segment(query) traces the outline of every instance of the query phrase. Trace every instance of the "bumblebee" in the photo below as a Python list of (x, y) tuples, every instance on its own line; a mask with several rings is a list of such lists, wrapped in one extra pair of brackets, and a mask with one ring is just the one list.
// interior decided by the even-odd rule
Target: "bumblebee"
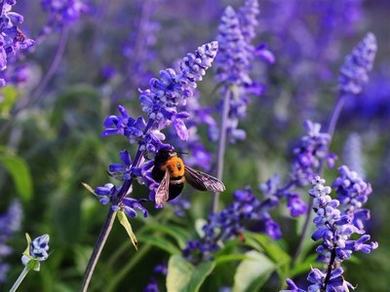
[(185, 182), (187, 182), (196, 189), (202, 191), (223, 192), (225, 189), (223, 182), (216, 178), (208, 174), (192, 168), (184, 164), (184, 162), (175, 151), (169, 150), (160, 150), (156, 155), (154, 161), (154, 167), (152, 171), (152, 178), (156, 181), (160, 183), (155, 195), (155, 201), (158, 206), (163, 206), (166, 202), (175, 198), (182, 192)]

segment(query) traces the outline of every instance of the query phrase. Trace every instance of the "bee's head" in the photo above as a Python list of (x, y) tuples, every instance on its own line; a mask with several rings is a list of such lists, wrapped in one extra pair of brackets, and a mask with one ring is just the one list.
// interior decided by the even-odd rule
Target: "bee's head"
[(177, 153), (172, 149), (160, 149), (155, 156), (155, 161), (161, 162), (165, 162), (167, 160), (172, 157), (177, 156)]

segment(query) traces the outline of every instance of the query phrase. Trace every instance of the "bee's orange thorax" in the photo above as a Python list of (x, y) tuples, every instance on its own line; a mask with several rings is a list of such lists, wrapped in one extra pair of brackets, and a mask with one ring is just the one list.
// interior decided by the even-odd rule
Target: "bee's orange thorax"
[(179, 157), (177, 156), (173, 156), (166, 161), (162, 168), (163, 172), (164, 171), (167, 169), (168, 169), (170, 176), (174, 178), (184, 176), (185, 168), (183, 160)]

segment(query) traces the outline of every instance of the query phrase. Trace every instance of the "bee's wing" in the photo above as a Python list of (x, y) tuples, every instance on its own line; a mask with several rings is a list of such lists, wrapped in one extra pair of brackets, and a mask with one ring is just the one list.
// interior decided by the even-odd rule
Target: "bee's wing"
[(170, 171), (166, 170), (163, 178), (160, 183), (159, 187), (157, 189), (155, 196), (155, 201), (157, 206), (159, 207), (163, 207), (168, 200), (169, 198), (169, 191), (170, 177), (169, 172)]
[(202, 191), (222, 192), (225, 190), (225, 186), (222, 181), (208, 174), (192, 168), (186, 165), (185, 168), (185, 178), (188, 183), (196, 189)]

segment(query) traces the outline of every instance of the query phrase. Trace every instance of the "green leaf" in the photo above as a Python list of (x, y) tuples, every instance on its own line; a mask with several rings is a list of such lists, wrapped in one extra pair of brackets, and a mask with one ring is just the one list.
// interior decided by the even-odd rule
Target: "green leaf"
[(133, 231), (130, 223), (126, 215), (123, 211), (118, 211), (117, 213), (117, 217), (121, 225), (123, 226), (127, 233), (129, 237), (131, 242), (137, 251), (138, 249), (138, 242), (136, 237)]
[(216, 265), (218, 265), (229, 262), (236, 261), (241, 261), (249, 258), (248, 257), (248, 256), (240, 254), (231, 254), (227, 255), (222, 255), (215, 258)]
[(317, 255), (314, 254), (309, 256), (302, 262), (298, 262), (289, 273), (289, 277), (293, 278), (301, 274), (305, 273), (311, 269), (311, 267), (319, 268), (323, 266), (323, 264), (316, 261)]
[(257, 244), (261, 248), (257, 250), (265, 253), (277, 266), (277, 271), (280, 277), (281, 278), (285, 278), (289, 271), (289, 266), (291, 259), (289, 255), (278, 245), (277, 241), (271, 239), (267, 236), (262, 234), (249, 233), (245, 233), (245, 238)]
[(31, 174), (29, 168), (27, 164), (23, 159), (9, 151), (5, 149), (0, 149), (0, 163), (10, 174), (14, 182), (17, 192), (24, 202), (28, 202), (32, 197), (33, 187)]
[(276, 268), (276, 265), (268, 258), (263, 254), (253, 250), (245, 254), (247, 258), (240, 263), (237, 269), (235, 274), (234, 281), (233, 292), (248, 292), (257, 291), (264, 285)]
[(167, 252), (173, 255), (176, 254), (180, 254), (181, 250), (175, 246), (172, 242), (161, 236), (156, 236), (156, 234), (149, 235), (143, 234), (139, 236), (139, 240), (144, 243), (147, 243), (154, 246), (166, 251)]
[(3, 88), (0, 91), (0, 117), (4, 118), (8, 118), (11, 110), (13, 106), (17, 100), (18, 96), (18, 93), (15, 87), (8, 86)]
[(271, 239), (267, 236), (262, 234), (249, 233), (245, 233), (245, 239), (251, 239), (258, 243), (264, 253), (268, 255), (270, 258), (272, 260), (279, 265), (289, 263), (291, 259), (289, 255), (277, 244), (277, 241)]
[(74, 268), (78, 273), (79, 275), (83, 275), (84, 272), (88, 262), (89, 258), (92, 253), (92, 249), (90, 246), (86, 246), (76, 245), (74, 248), (74, 260), (75, 264)]
[(172, 292), (193, 292), (198, 291), (203, 283), (206, 279), (211, 273), (215, 267), (215, 263), (211, 261), (209, 262), (205, 262), (195, 267), (180, 255), (174, 255), (170, 257), (168, 264), (168, 271), (166, 283), (167, 291)]
[(186, 245), (186, 243), (190, 238), (190, 233), (183, 228), (177, 226), (165, 224), (161, 224), (156, 221), (152, 221), (148, 220), (148, 224), (146, 228), (155, 231), (164, 233), (170, 236), (177, 241), (177, 243), (182, 250)]

